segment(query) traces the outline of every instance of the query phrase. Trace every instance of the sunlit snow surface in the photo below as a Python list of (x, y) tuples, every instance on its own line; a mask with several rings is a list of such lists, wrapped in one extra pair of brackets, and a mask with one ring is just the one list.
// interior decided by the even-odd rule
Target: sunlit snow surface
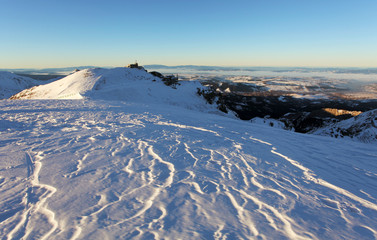
[(222, 116), (197, 112), (172, 106), (110, 101), (78, 100), (3, 100), (0, 105), (0, 239), (236, 239), (373, 239), (377, 237), (377, 146), (318, 136), (304, 135), (252, 124)]

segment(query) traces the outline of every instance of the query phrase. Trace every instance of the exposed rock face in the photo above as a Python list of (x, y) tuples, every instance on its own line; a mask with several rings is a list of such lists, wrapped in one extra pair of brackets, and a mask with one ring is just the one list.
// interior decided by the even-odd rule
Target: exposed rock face
[(358, 115), (362, 113), (361, 111), (351, 111), (340, 109), (329, 108), (325, 108), (307, 112), (303, 112), (289, 113), (278, 119), (285, 124), (287, 129), (291, 130), (295, 130), (296, 132), (307, 133), (330, 125), (353, 117)]
[(159, 72), (153, 71), (149, 73), (156, 77), (160, 78), (164, 83), (165, 85), (170, 86), (173, 88), (176, 88), (177, 85), (181, 85), (179, 83), (178, 76), (170, 75), (165, 76)]

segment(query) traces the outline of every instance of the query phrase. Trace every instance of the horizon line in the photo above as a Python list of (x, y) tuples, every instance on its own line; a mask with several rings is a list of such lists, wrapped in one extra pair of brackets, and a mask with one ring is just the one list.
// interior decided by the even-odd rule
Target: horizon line
[[(347, 69), (345, 68), (368, 69), (377, 69), (377, 66), (373, 67), (348, 66), (255, 66), (249, 65), (251, 66), (243, 65), (203, 65), (185, 64), (175, 65), (155, 64), (146, 64), (140, 66), (152, 66), (175, 67), (209, 67), (232, 68), (236, 68), (234, 67), (243, 68), (315, 68), (319, 69), (328, 68), (343, 69), (341, 68)], [(28, 67), (6, 68), (0, 68), (0, 70), (35, 70), (54, 69), (77, 68), (110, 68), (127, 67), (125, 66), (102, 66), (82, 65), (80, 66), (75, 66), (53, 67), (39, 67), (41, 68), (33, 67)]]

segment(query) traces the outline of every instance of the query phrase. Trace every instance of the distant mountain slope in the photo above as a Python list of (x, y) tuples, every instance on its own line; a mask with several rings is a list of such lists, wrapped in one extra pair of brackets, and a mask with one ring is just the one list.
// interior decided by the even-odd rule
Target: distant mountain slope
[(52, 68), (45, 68), (41, 69), (37, 68), (19, 68), (7, 69), (5, 68), (1, 69), (0, 67), (0, 71), (9, 71), (14, 72), (18, 74), (46, 74), (69, 73), (75, 70), (76, 69), (83, 69), (94, 68), (97, 66), (72, 66), (72, 67)]
[(196, 95), (197, 89), (203, 86), (198, 82), (181, 81), (177, 89), (166, 86), (161, 79), (143, 70), (128, 68), (122, 68), (106, 69), (96, 68), (82, 70), (72, 74), (64, 78), (48, 84), (25, 90), (13, 96), (12, 99), (81, 99), (120, 100), (130, 102), (177, 105), (192, 109), (215, 109), (215, 107), (205, 103), (205, 100)]
[(363, 142), (377, 142), (377, 109), (375, 110), (369, 111), (361, 114), (357, 116), (334, 124), (314, 131), (312, 133), (317, 135), (330, 136), (335, 137), (357, 139)]
[(25, 89), (29, 88), (38, 84), (39, 82), (35, 80), (30, 78), (17, 75), (10, 72), (2, 71), (0, 71), (0, 99), (4, 99), (8, 98), (17, 93)]

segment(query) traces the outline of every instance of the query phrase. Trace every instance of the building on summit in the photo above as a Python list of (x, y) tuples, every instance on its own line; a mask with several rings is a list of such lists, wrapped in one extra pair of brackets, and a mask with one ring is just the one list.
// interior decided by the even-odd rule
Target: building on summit
[(134, 68), (146, 71), (144, 68), (145, 67), (139, 66), (137, 62), (133, 63), (135, 64), (130, 64), (126, 67), (130, 68)]

